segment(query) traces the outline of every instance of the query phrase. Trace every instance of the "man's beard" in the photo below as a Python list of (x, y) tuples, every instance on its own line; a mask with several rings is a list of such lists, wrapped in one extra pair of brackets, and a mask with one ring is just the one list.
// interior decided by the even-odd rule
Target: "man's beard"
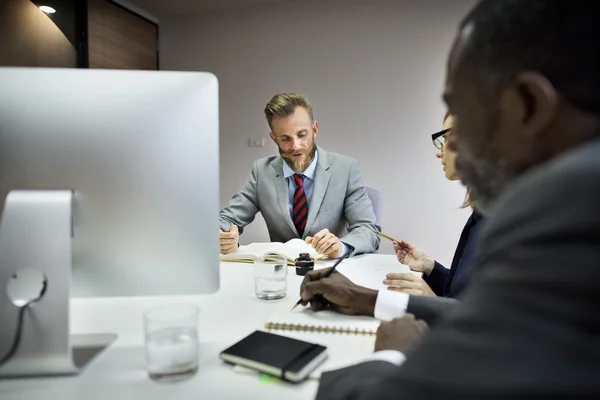
[(487, 136), (470, 141), (470, 145), (462, 144), (457, 140), (458, 153), (455, 162), (463, 184), (470, 188), (475, 202), (475, 207), (477, 211), (483, 214), (489, 213), (496, 200), (500, 197), (517, 173), (509, 164), (506, 159), (493, 148), (493, 144), (497, 136), (503, 134), (497, 129), (500, 125), (500, 112), (496, 106), (487, 110), (485, 114), (486, 118), (483, 129)]
[(314, 159), (317, 148), (314, 139), (310, 148), (306, 150), (302, 150), (302, 152), (305, 156), (300, 159), (295, 159), (294, 155), (297, 151), (284, 152), (279, 148), (280, 155), (285, 161), (291, 169), (298, 173), (305, 171), (310, 165)]
[(497, 199), (505, 190), (514, 177), (504, 160), (496, 162), (491, 162), (487, 160), (480, 161), (472, 159), (466, 160), (462, 157), (458, 156), (456, 160), (457, 169), (460, 174), (462, 183), (471, 189), (474, 198), (476, 203), (476, 209), (483, 214), (488, 214)]

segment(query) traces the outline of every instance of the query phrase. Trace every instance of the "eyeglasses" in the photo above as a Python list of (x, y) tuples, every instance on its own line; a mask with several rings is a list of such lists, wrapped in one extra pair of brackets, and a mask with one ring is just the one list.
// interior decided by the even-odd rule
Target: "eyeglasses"
[(452, 129), (450, 128), (446, 129), (444, 129), (431, 135), (432, 137), (432, 141), (435, 147), (440, 150), (444, 148), (445, 144), (445, 135)]

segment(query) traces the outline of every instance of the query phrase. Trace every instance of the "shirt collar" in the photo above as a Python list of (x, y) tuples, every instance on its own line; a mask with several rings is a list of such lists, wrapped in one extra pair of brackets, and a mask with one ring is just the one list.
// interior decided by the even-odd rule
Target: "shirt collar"
[[(318, 162), (318, 151), (319, 150), (315, 151), (315, 156), (313, 160), (306, 170), (302, 173), (305, 177), (314, 180), (314, 176), (316, 171), (316, 167)], [(283, 165), (283, 169), (284, 177), (288, 178), (295, 174), (295, 173), (284, 159)]]

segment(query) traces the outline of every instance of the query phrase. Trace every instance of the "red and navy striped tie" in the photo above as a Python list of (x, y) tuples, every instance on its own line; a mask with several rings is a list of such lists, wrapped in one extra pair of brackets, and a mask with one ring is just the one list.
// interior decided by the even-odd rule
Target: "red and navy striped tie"
[(295, 193), (293, 201), (293, 221), (296, 228), (301, 238), (303, 235), (307, 220), (308, 210), (308, 206), (305, 192), (304, 191), (303, 183), (305, 176), (300, 174), (295, 174), (293, 175), (296, 186)]

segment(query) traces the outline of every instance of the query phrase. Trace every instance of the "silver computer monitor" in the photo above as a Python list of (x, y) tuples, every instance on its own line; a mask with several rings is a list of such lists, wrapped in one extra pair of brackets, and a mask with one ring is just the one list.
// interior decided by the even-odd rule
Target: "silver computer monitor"
[[(0, 365), (0, 376), (72, 374), (79, 371), (73, 337), (69, 335), (69, 301), (70, 297), (180, 295), (203, 294), (217, 292), (219, 285), (218, 203), (219, 138), (218, 133), (218, 82), (213, 74), (198, 72), (132, 71), (80, 69), (0, 68), (0, 274), (0, 357), (15, 348), (15, 327), (23, 325), (20, 347), (5, 366)], [(36, 297), (35, 290), (41, 295), (19, 323), (19, 309)], [(37, 272), (42, 276), (41, 290), (33, 288)], [(35, 295), (27, 301), (31, 289)]]
[(197, 294), (213, 292), (218, 289), (218, 237), (214, 234), (218, 229), (218, 83), (213, 74), (200, 72), (132, 71), (78, 69), (0, 68), (0, 210), (4, 206), (7, 195), (14, 190), (73, 190), (72, 275), (71, 296), (111, 296)]

